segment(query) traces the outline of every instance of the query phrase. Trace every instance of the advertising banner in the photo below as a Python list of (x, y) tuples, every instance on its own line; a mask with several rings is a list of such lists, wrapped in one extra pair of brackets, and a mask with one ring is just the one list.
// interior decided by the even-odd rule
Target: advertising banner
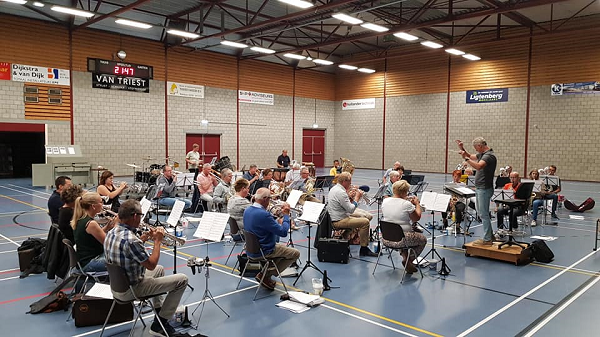
[(13, 81), (34, 83), (38, 83), (69, 86), (70, 84), (70, 74), (69, 70), (60, 69), (16, 64), (12, 64), (11, 71), (11, 77)]
[(584, 82), (566, 83), (562, 83), (552, 84), (551, 89), (551, 95), (554, 96), (574, 94), (600, 94), (600, 81), (594, 81), (592, 82)]
[(0, 80), (10, 80), (11, 76), (11, 64), (6, 62), (0, 62)]
[(169, 95), (185, 97), (196, 98), (204, 98), (204, 86), (198, 85), (189, 84), (173, 82), (167, 82), (168, 89), (167, 94)]
[(274, 105), (274, 94), (248, 91), (242, 90), (238, 90), (238, 98), (239, 102), (245, 103), (256, 104), (270, 105)]
[(342, 110), (347, 110), (368, 109), (374, 109), (375, 107), (375, 98), (366, 98), (368, 99), (363, 99), (343, 100), (342, 103)]
[(466, 104), (479, 103), (485, 103), (508, 102), (508, 88), (498, 88), (496, 89), (470, 90), (466, 91)]
[(133, 77), (129, 77), (114, 75), (92, 73), (92, 87), (95, 88), (106, 89), (131, 91), (147, 93), (149, 92), (149, 80)]

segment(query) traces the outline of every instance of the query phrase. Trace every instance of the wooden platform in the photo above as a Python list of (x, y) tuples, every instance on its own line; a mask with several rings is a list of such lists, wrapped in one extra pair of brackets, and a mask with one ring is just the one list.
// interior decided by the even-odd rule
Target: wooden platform
[(491, 246), (474, 245), (472, 242), (464, 244), (466, 250), (465, 253), (466, 256), (475, 256), (484, 257), (492, 259), (510, 262), (516, 265), (529, 262), (529, 260), (522, 252), (522, 248), (518, 246), (503, 246), (501, 250), (497, 247), (502, 243), (500, 242), (496, 242)]

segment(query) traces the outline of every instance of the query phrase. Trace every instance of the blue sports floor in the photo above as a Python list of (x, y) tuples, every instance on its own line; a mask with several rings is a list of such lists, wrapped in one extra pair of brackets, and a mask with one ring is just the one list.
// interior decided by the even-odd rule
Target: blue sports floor
[[(444, 279), (427, 268), (423, 279), (416, 273), (405, 278), (404, 284), (400, 284), (402, 269), (392, 270), (390, 261), (384, 256), (373, 277), (372, 273), (376, 258), (359, 258), (358, 246), (351, 246), (353, 257), (347, 265), (317, 262), (315, 249), (311, 250), (312, 261), (327, 272), (338, 288), (324, 293), (325, 303), (302, 314), (296, 314), (277, 308), (281, 291), (269, 293), (261, 288), (259, 295), (267, 296), (252, 302), (257, 285), (253, 278), (243, 280), (239, 291), (235, 289), (240, 276), (231, 273), (235, 256), (224, 266), (231, 245), (223, 243), (205, 243), (192, 237), (194, 227), (187, 229), (188, 242), (177, 251), (176, 261), (178, 272), (186, 272), (195, 291), (186, 290), (183, 301), (193, 311), (203, 296), (205, 285), (204, 273), (193, 275), (185, 265), (188, 257), (209, 255), (214, 264), (210, 271), (209, 288), (219, 305), (232, 316), (228, 318), (213, 303), (208, 302), (201, 318), (198, 310), (192, 320), (198, 327), (187, 332), (215, 336), (390, 336), (394, 335), (423, 336), (599, 336), (597, 322), (600, 300), (600, 255), (593, 251), (596, 221), (600, 216), (599, 208), (583, 213), (584, 220), (570, 219), (569, 214), (575, 214), (561, 208), (559, 226), (533, 227), (534, 235), (557, 236), (556, 240), (547, 243), (556, 256), (550, 264), (533, 263), (522, 266), (475, 257), (466, 257), (461, 247), (464, 238), (436, 233), (436, 247), (451, 269), (451, 274)], [(43, 297), (57, 285), (44, 274), (32, 275), (20, 280), (16, 248), (29, 237), (46, 238), (50, 222), (46, 212), (46, 202), (52, 190), (33, 188), (29, 179), (17, 180), (0, 180), (0, 304), (2, 336), (98, 336), (100, 327), (75, 328), (73, 320), (66, 322), (68, 312), (28, 315), (29, 305)], [(563, 195), (578, 204), (588, 197), (600, 200), (600, 185), (596, 183), (563, 182)], [(356, 170), (352, 183), (370, 185), (373, 195), (382, 172), (374, 170)], [(294, 244), (301, 252), (301, 267), (305, 263), (307, 252), (307, 227), (293, 233)], [(441, 192), (443, 182), (451, 177), (438, 174), (425, 174), (430, 190)], [(316, 271), (308, 269), (296, 285), (297, 289), (312, 290), (311, 278), (318, 276)], [(171, 249), (163, 248), (160, 262), (170, 273), (173, 269), (174, 259)], [(128, 334), (131, 323), (108, 327), (107, 335), (124, 336)], [(478, 239), (482, 232), (480, 223), (473, 223), (474, 236), (466, 241)], [(135, 336), (149, 335), (138, 322)], [(421, 223), (432, 221), (429, 214), (423, 216)], [(394, 252), (396, 266), (400, 265), (401, 257)], [(290, 288), (295, 278), (285, 278)], [(377, 214), (376, 206), (371, 206), (372, 213)], [(238, 245), (233, 254), (242, 249)]]

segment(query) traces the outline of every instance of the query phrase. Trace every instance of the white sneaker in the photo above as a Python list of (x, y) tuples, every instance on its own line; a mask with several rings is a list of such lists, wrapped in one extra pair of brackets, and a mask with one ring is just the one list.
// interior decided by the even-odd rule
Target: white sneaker
[(537, 224), (536, 220), (532, 220), (531, 225), (531, 227), (536, 227), (537, 225)]

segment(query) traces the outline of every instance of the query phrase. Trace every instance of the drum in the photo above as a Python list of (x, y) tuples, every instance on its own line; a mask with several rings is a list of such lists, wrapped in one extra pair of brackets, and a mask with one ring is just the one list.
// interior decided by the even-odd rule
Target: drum
[(140, 182), (147, 183), (150, 178), (150, 172), (136, 171), (135, 173), (135, 177), (134, 182)]
[(157, 164), (151, 164), (149, 167), (149, 169), (150, 171), (155, 170), (160, 170), (164, 169), (164, 163), (163, 165)]
[(273, 178), (275, 181), (282, 182), (285, 180), (286, 174), (289, 170), (289, 168), (273, 168)]
[(160, 175), (160, 173), (161, 171), (157, 169), (153, 169), (150, 173), (150, 174), (147, 181), (148, 185), (155, 185), (157, 180)]
[(213, 168), (216, 171), (220, 173), (223, 169), (228, 168), (232, 170), (233, 172), (233, 167), (230, 162), (230, 160), (228, 156), (223, 156), (225, 157), (222, 157), (214, 163)]

